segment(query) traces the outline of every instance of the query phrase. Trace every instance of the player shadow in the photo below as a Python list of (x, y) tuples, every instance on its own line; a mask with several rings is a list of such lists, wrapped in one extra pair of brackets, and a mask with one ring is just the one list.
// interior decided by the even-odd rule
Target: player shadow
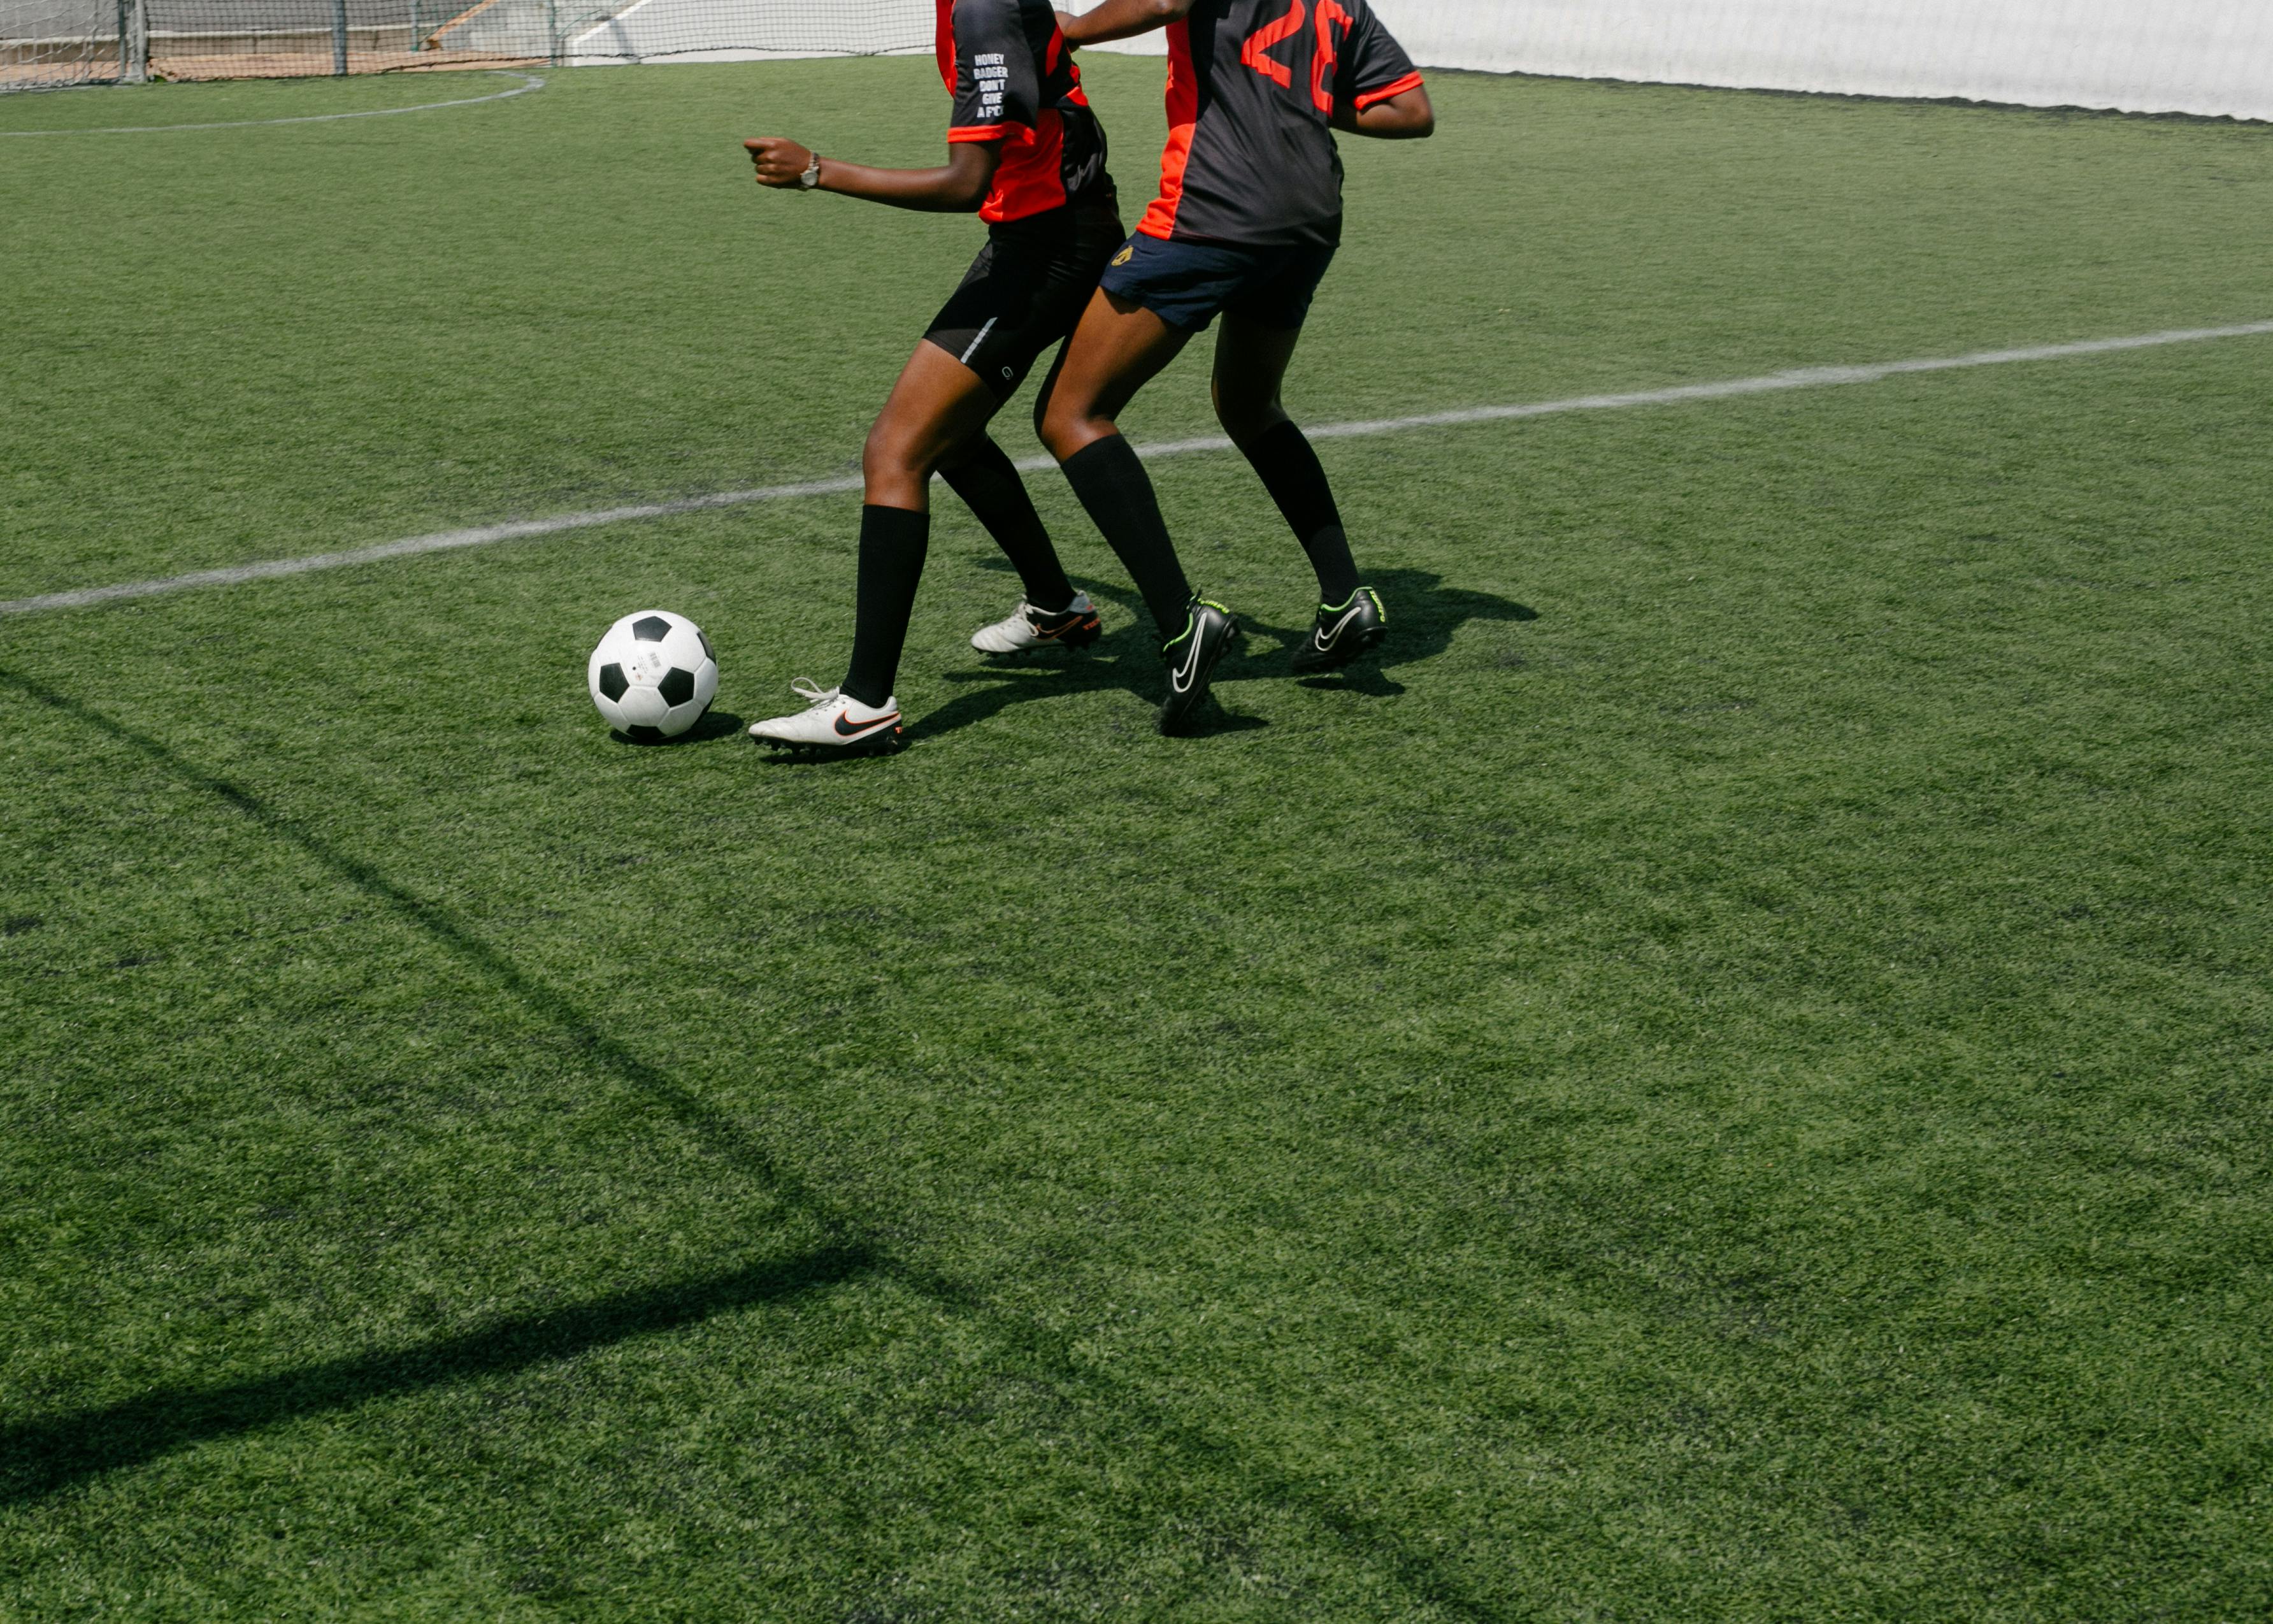
[[(1437, 572), (1402, 568), (1377, 572), (1370, 577), (1389, 608), (1389, 636), (1379, 650), (1340, 672), (1297, 678), (1291, 666), (1293, 651), (1310, 635), (1309, 621), (1285, 627), (1238, 609), (1243, 634), (1216, 668), (1212, 688), (1262, 680), (1295, 680), (1307, 688), (1392, 698), (1407, 691), (1389, 673), (1431, 660), (1447, 651), (1455, 635), (1471, 622), (1526, 622), (1539, 619), (1537, 610), (1493, 594), (1445, 585)], [(1093, 599), (1115, 603), (1131, 618), (1084, 654), (1054, 649), (1013, 656), (983, 657), (978, 668), (944, 673), (948, 682), (973, 686), (908, 728), (911, 740), (941, 736), (989, 718), (1015, 704), (1114, 688), (1157, 704), (1165, 682), (1158, 655), (1144, 633), (1142, 601), (1126, 587), (1094, 581), (1076, 581)], [(1213, 698), (1193, 731), (1196, 735), (1244, 732), (1269, 726)], [(981, 568), (1009, 568), (989, 560)]]
[[(1540, 612), (1526, 603), (1465, 587), (1445, 587), (1443, 575), (1425, 568), (1386, 568), (1373, 575), (1373, 583), (1389, 611), (1389, 635), (1378, 649), (1347, 668), (1294, 679), (1308, 689), (1366, 694), (1369, 698), (1392, 698), (1406, 689), (1391, 671), (1427, 663), (1449, 649), (1457, 632), (1476, 621), (1536, 621)], [(1307, 623), (1282, 635), (1282, 662), (1291, 662), (1294, 646), (1310, 635)]]
[[(1157, 707), (1166, 692), (1166, 671), (1146, 632), (1132, 623), (1106, 634), (1087, 650), (1043, 650), (1020, 655), (994, 657), (973, 655), (979, 667), (942, 673), (946, 681), (964, 686), (964, 691), (907, 726), (911, 742), (942, 736), (989, 719), (1015, 705), (1083, 693), (1118, 690), (1141, 701), (1147, 710)], [(1258, 730), (1269, 726), (1266, 719), (1230, 710), (1212, 696), (1184, 736), (1197, 738)], [(1144, 714), (1140, 726), (1150, 728), (1152, 718)]]
[(682, 1329), (716, 1314), (771, 1304), (843, 1283), (875, 1268), (877, 1259), (865, 1246), (830, 1246), (692, 1281), (615, 1293), (569, 1306), (497, 1320), (483, 1328), (396, 1350), (324, 1361), (261, 1379), (213, 1386), (158, 1388), (134, 1398), (44, 1419), (0, 1425), (0, 1505), (35, 1501), (91, 1477), (208, 1440), (259, 1431), (287, 1421), (564, 1360), (641, 1335)]
[(1349, 692), (1372, 697), (1394, 697), (1407, 690), (1389, 673), (1399, 668), (1425, 664), (1446, 652), (1457, 633), (1473, 622), (1529, 622), (1540, 618), (1536, 609), (1497, 595), (1444, 585), (1439, 573), (1401, 568), (1373, 573), (1369, 581), (1381, 595), (1388, 613), (1388, 635), (1380, 648), (1340, 671), (1298, 676), (1292, 671), (1292, 652), (1311, 635), (1311, 621), (1283, 628), (1242, 614), (1242, 624), (1276, 644), (1264, 647), (1255, 636), (1249, 639), (1250, 656), (1233, 680), (1290, 679), (1309, 690)]
[[(1155, 708), (1165, 694), (1165, 670), (1144, 631), (1141, 603), (1131, 594), (1114, 590), (1099, 583), (1075, 579), (1074, 584), (1097, 599), (1108, 598), (1132, 610), (1133, 623), (1123, 623), (1084, 651), (1051, 648), (1010, 656), (987, 656), (966, 649), (973, 667), (943, 673), (946, 681), (964, 686), (964, 693), (907, 726), (911, 743), (942, 736), (989, 719), (1016, 704), (1084, 693), (1119, 691)], [(1235, 731), (1268, 726), (1259, 718), (1231, 718), (1212, 703), (1194, 733)], [(997, 556), (979, 560), (980, 568), (1009, 574), (1010, 565)]]
[(619, 730), (611, 729), (609, 735), (611, 741), (619, 745), (646, 749), (668, 748), (707, 742), (741, 733), (747, 726), (744, 718), (733, 713), (713, 709), (708, 711), (685, 733), (669, 739), (644, 740), (635, 738)]

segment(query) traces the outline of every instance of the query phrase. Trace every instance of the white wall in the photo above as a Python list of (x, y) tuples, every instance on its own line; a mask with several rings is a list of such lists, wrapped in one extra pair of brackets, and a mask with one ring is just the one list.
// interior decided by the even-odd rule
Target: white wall
[[(2273, 0), (1373, 0), (1378, 12), (1423, 65), (1590, 78), (2232, 116), (2273, 121)], [(600, 51), (640, 58), (927, 49), (932, 0), (844, 0), (825, 6), (773, 0), (553, 0), (563, 12), (621, 11), (612, 25), (571, 29), (573, 56)], [(1157, 34), (1112, 49), (1159, 52), (1163, 37)], [(1088, 11), (1101, 0), (1061, 0), (1070, 11)]]
[[(2273, 0), (1374, 0), (1375, 9), (1422, 64), (1587, 78), (2215, 115), (2273, 120)], [(1086, 11), (1101, 0), (1072, 0), (1066, 10)], [(1157, 35), (1126, 48), (1159, 49)]]
[(1423, 64), (1592, 78), (2202, 114), (2273, 120), (2273, 0), (1374, 0), (1377, 11)]
[[(798, 0), (536, 0), (562, 19), (565, 59), (574, 64), (601, 64), (614, 61), (727, 61), (838, 54), (928, 50), (934, 39), (934, 15), (931, 0), (846, 0), (818, 6)], [(523, 0), (502, 0), (508, 7)]]

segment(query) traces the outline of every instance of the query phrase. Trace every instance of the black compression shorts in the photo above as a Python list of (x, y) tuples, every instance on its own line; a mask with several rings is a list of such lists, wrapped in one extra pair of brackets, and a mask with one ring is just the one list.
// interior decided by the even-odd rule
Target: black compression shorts
[(1109, 200), (1069, 206), (989, 227), (989, 240), (924, 336), (976, 372), (1001, 400), (1014, 395), (1039, 357), (1070, 335), (1092, 295), (1106, 262), (1126, 240), (1116, 210)]

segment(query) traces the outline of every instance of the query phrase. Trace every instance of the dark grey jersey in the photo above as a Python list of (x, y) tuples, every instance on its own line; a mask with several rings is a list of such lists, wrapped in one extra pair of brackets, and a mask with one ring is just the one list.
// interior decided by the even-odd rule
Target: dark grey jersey
[(1361, 109), (1420, 86), (1422, 79), (1363, 0), (1198, 0), (1188, 16), (1167, 29), (1170, 57), (1167, 95), (1170, 136), (1164, 153), (1161, 192), (1137, 229), (1154, 237), (1261, 245), (1332, 245), (1339, 240), (1342, 171), (1330, 123), (1337, 107)]

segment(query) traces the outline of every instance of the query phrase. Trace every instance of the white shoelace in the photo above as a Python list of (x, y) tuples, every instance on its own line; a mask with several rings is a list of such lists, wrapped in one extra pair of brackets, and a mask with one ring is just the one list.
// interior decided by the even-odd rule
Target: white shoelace
[(836, 688), (823, 689), (811, 680), (801, 677), (792, 680), (791, 689), (807, 702), (808, 708), (818, 708), (832, 705), (842, 697), (840, 689)]

